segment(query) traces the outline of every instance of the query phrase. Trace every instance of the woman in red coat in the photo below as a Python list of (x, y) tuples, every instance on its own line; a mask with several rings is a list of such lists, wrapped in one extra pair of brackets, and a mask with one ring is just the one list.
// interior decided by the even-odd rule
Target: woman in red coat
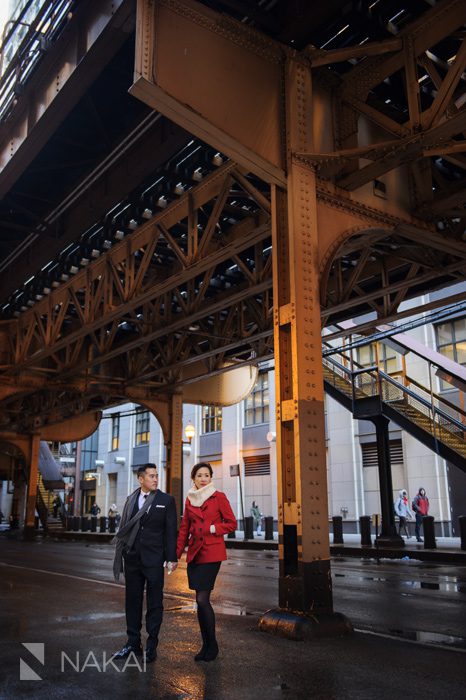
[(177, 554), (178, 560), (187, 544), (187, 568), (189, 588), (196, 591), (197, 614), (203, 642), (202, 648), (194, 658), (198, 661), (212, 661), (218, 656), (218, 646), (215, 635), (215, 614), (209, 599), (222, 561), (227, 559), (224, 535), (236, 530), (236, 519), (227, 498), (224, 493), (217, 491), (212, 483), (213, 470), (209, 463), (201, 462), (192, 467), (191, 475), (194, 485), (188, 492), (182, 521), (177, 542)]

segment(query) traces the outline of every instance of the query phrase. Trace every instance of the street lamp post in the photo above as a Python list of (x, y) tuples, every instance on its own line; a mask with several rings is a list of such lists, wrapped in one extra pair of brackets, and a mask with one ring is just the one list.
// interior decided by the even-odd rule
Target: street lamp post
[(187, 425), (185, 426), (184, 433), (186, 440), (182, 441), (182, 445), (181, 446), (182, 450), (181, 455), (181, 482), (180, 487), (181, 499), (180, 508), (184, 507), (183, 506), (183, 488), (184, 466), (184, 451), (183, 449), (184, 445), (190, 445), (191, 447), (192, 439), (196, 436), (196, 431), (195, 427), (191, 421), (188, 421)]

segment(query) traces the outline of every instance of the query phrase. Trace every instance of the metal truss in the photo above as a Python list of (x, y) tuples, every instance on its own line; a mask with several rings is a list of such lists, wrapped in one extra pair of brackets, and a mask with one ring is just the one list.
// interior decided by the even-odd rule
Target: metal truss
[[(354, 236), (344, 244), (322, 278), (321, 291), (321, 301), (323, 326), (348, 318), (348, 313), (355, 317), (368, 311), (374, 311), (378, 323), (396, 318), (400, 304), (407, 298), (422, 294), (427, 285), (437, 289), (464, 280), (466, 269), (466, 248), (463, 243), (453, 240), (448, 241), (436, 233), (422, 232), (410, 228), (388, 235), (386, 231), (365, 232)], [(446, 302), (439, 299), (438, 305)]]
[[(466, 21), (466, 4), (460, 0), (443, 0), (427, 11), (416, 21), (399, 31), (394, 38), (331, 50), (309, 48), (306, 52), (317, 79), (328, 82), (330, 66), (332, 75), (340, 74), (334, 86), (338, 147), (333, 152), (296, 154), (298, 158), (316, 167), (320, 177), (332, 179), (340, 188), (353, 191), (403, 165), (409, 168), (414, 206), (412, 213), (427, 221), (448, 221), (447, 226), (458, 231), (458, 223), (450, 220), (460, 218), (464, 227), (466, 195), (466, 143), (464, 136), (466, 129), (465, 87), (466, 43), (464, 28)], [(361, 114), (374, 125), (376, 139), (359, 139), (357, 123)]]
[(227, 359), (239, 362), (271, 353), (272, 317), (270, 235), (270, 204), (266, 193), (233, 163), (227, 163), (106, 252), (19, 316), (10, 338), (12, 364), (1, 368), (1, 383), (16, 383), (20, 392), (23, 379), (26, 384), (34, 377), (37, 385), (44, 384), (35, 398), (13, 396), (3, 402), (4, 412), (0, 418), (5, 428), (11, 420), (17, 430), (33, 414), (40, 423), (55, 412), (57, 396), (64, 415), (124, 400), (130, 387), (144, 386), (160, 393), (183, 379), (183, 369), (194, 364), (196, 377), (212, 372)]

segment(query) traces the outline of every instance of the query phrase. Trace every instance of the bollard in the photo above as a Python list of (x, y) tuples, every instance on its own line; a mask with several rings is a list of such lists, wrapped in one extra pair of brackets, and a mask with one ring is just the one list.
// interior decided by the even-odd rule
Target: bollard
[(273, 516), (267, 516), (264, 518), (265, 530), (265, 540), (273, 540)]
[(344, 544), (343, 533), (343, 520), (342, 516), (332, 516), (333, 526), (333, 544)]
[(72, 530), (76, 532), (79, 531), (80, 521), (80, 520), (79, 516), (73, 516), (72, 521)]
[(67, 516), (65, 519), (65, 529), (68, 530), (72, 530), (72, 517)]
[(462, 550), (466, 550), (466, 516), (459, 516), (458, 520), (459, 524), (461, 543), (461, 548)]
[(361, 546), (372, 546), (371, 533), (371, 520), (370, 516), (360, 516), (359, 519), (360, 524), (361, 542)]
[(436, 543), (434, 523), (434, 516), (424, 516), (422, 522), (423, 526), (424, 538), (424, 549), (436, 549)]
[(114, 534), (116, 531), (116, 518), (114, 517), (109, 517), (108, 520), (109, 529), (109, 533)]
[(86, 516), (82, 516), (81, 519), (81, 531), (83, 532), (87, 532), (89, 529), (89, 518)]
[(90, 520), (90, 531), (94, 533), (98, 532), (97, 531), (97, 517), (93, 516)]
[(105, 516), (101, 516), (100, 519), (100, 526), (99, 524), (100, 531), (101, 533), (105, 533), (107, 529), (107, 519)]
[(244, 539), (254, 539), (254, 518), (252, 517), (245, 517), (244, 520)]

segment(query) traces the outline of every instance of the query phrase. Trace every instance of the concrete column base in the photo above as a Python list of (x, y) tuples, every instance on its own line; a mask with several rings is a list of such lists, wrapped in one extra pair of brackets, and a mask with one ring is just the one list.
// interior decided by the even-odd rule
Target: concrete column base
[(31, 540), (35, 539), (36, 535), (37, 537), (38, 532), (34, 526), (26, 525), (25, 525), (22, 532), (22, 539), (30, 541)]
[(353, 628), (349, 619), (341, 613), (327, 613), (303, 614), (292, 612), (282, 609), (272, 609), (263, 614), (259, 622), (259, 629), (264, 632), (297, 641), (304, 641), (318, 638), (342, 636), (353, 632)]
[(375, 542), (378, 547), (389, 548), (402, 548), (406, 545), (403, 539), (400, 535), (383, 535), (376, 538)]

